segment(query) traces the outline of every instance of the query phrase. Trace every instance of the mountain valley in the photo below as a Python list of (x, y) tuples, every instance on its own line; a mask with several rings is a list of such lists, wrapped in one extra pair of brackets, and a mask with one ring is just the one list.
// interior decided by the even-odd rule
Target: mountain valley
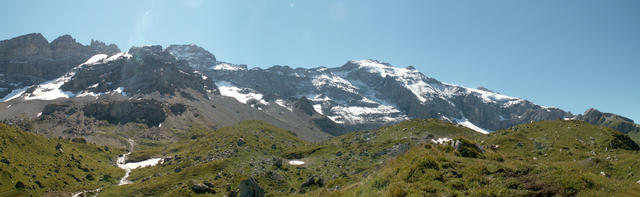
[(338, 67), (294, 68), (279, 65), (263, 68), (219, 61), (212, 53), (194, 44), (163, 47), (156, 45), (133, 47), (124, 53), (115, 45), (92, 40), (87, 47), (66, 34), (49, 43), (41, 34), (33, 33), (0, 42), (0, 196), (366, 196), (633, 196), (640, 193), (640, 126), (629, 118), (592, 109), (576, 115), (558, 108), (538, 105), (528, 100), (504, 95), (482, 87), (469, 88), (442, 82), (424, 75), (414, 67), (401, 68), (378, 60), (351, 60)]

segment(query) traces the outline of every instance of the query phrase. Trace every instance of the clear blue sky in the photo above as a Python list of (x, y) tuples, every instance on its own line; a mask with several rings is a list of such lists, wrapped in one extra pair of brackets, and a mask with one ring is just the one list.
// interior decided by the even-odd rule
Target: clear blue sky
[(377, 59), (402, 67), (413, 65), (425, 74), (445, 82), (471, 87), (483, 86), (502, 93), (527, 99), (541, 105), (554, 106), (579, 114), (590, 107), (620, 114), (640, 121), (640, 1), (636, 0), (499, 0), (378, 1), (368, 0), (355, 1), (267, 0), (248, 1), (244, 0), (214, 1), (194, 0), (176, 1), (45, 1), (18, 0), (0, 2), (0, 39), (7, 39), (27, 33), (40, 32), (51, 41), (62, 34), (70, 34), (81, 43), (88, 44), (91, 38), (119, 45), (124, 51), (133, 45), (185, 43), (195, 43), (214, 53), (219, 60), (264, 68), (274, 65), (288, 65), (292, 67), (340, 66), (350, 59)]

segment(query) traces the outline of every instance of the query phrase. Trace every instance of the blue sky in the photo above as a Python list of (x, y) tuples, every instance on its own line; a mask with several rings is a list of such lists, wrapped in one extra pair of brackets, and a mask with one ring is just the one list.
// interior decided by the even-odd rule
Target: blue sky
[(159, 44), (165, 46), (175, 43), (195, 43), (214, 53), (219, 60), (263, 68), (275, 65), (287, 65), (294, 67), (340, 66), (352, 59), (376, 59), (401, 67), (413, 65), (426, 75), (445, 82), (471, 87), (483, 86), (503, 94), (524, 98), (541, 105), (554, 106), (580, 114), (590, 107), (623, 115), (640, 121), (640, 11), (640, 1), (634, 0), (520, 0), (455, 0), (376, 1), (372, 0), (350, 1), (325, 0), (321, 1), (299, 0), (254, 0), (205, 1), (201, 0), (171, 1), (44, 1), (21, 0), (0, 2), (0, 39), (7, 39), (27, 33), (40, 32), (51, 41), (62, 34), (70, 34), (81, 43), (88, 44), (91, 38), (118, 45), (123, 51), (134, 45)]

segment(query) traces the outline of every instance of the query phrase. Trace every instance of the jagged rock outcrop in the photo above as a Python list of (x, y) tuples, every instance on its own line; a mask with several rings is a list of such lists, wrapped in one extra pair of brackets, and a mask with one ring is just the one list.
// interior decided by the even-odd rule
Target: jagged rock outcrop
[(74, 67), (96, 54), (103, 54), (112, 55), (120, 51), (114, 44), (108, 46), (101, 42), (97, 41), (92, 41), (91, 45), (86, 46), (79, 43), (69, 35), (65, 35), (61, 36), (49, 43), (43, 35), (38, 33), (34, 33), (17, 37), (7, 40), (0, 41), (0, 98), (4, 97), (14, 90), (36, 84), (59, 77)]
[(592, 108), (590, 108), (584, 112), (584, 114), (577, 116), (577, 119), (596, 125), (608, 127), (619, 131), (625, 133), (636, 132), (640, 132), (640, 125), (634, 123), (634, 121), (628, 118), (614, 114), (610, 113), (604, 113)]
[(198, 46), (193, 44), (188, 45), (171, 45), (165, 50), (180, 59), (188, 61), (190, 66), (195, 69), (206, 69), (210, 66), (209, 62), (217, 62), (215, 56), (209, 52)]
[(62, 90), (76, 93), (85, 92), (102, 93), (111, 91), (121, 88), (121, 91), (127, 95), (144, 94), (150, 94), (158, 91), (161, 95), (174, 95), (182, 89), (192, 89), (205, 95), (210, 93), (217, 94), (217, 90), (215, 84), (205, 76), (191, 69), (186, 61), (178, 60), (160, 46), (156, 46), (133, 47), (125, 54), (118, 54), (92, 64), (83, 66), (76, 71), (75, 75), (61, 86)]

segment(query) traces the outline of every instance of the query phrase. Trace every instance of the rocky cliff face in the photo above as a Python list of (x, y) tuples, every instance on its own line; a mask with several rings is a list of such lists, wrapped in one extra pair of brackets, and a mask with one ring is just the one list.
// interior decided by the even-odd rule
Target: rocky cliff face
[(64, 91), (79, 93), (100, 94), (119, 90), (125, 95), (160, 93), (162, 95), (173, 95), (179, 92), (180, 90), (189, 88), (197, 91), (205, 95), (210, 93), (217, 94), (217, 87), (205, 76), (192, 69), (186, 61), (179, 61), (166, 51), (163, 50), (161, 46), (147, 46), (143, 47), (133, 47), (126, 53), (120, 53), (88, 65), (83, 66), (77, 69), (76, 74), (60, 87)]
[(71, 36), (67, 35), (62, 36), (54, 40), (50, 43), (39, 33), (20, 36), (12, 39), (0, 41), (0, 98), (3, 98), (15, 90), (26, 87), (59, 77), (74, 67), (96, 54), (106, 54), (111, 55), (119, 52), (119, 49), (113, 44), (108, 46), (101, 42), (97, 41), (92, 41), (91, 45), (85, 46), (75, 41)]
[(214, 80), (218, 86), (222, 95), (231, 96), (244, 103), (278, 104), (286, 107), (302, 98), (307, 98), (315, 112), (350, 130), (378, 126), (415, 118), (433, 118), (446, 119), (469, 127), (481, 132), (487, 132), (527, 122), (572, 117), (570, 113), (555, 108), (536, 105), (526, 100), (507, 96), (493, 92), (485, 88), (473, 89), (444, 83), (424, 75), (413, 67), (399, 68), (386, 63), (373, 60), (351, 61), (340, 67), (332, 68), (321, 67), (308, 69), (302, 68), (293, 69), (287, 66), (275, 66), (265, 69), (257, 68), (249, 69), (244, 65), (237, 65), (215, 61), (192, 61), (197, 58), (192, 54), (206, 54), (208, 53), (191, 51), (186, 55), (181, 55), (178, 49), (173, 54), (180, 59), (184, 56), (184, 60), (201, 65), (196, 68)]
[[(5, 95), (19, 87), (25, 87), (16, 98), (27, 100), (49, 100), (64, 98), (121, 94), (126, 98), (160, 93), (161, 96), (179, 94), (183, 98), (193, 98), (182, 90), (190, 89), (202, 94), (202, 99), (219, 94), (230, 97), (283, 123), (294, 124), (293, 119), (308, 122), (297, 126), (309, 128), (309, 133), (318, 128), (335, 135), (354, 130), (369, 129), (410, 119), (435, 118), (448, 120), (484, 133), (526, 122), (574, 117), (569, 113), (556, 108), (540, 106), (526, 100), (496, 93), (484, 88), (473, 89), (444, 83), (424, 75), (413, 67), (401, 68), (375, 60), (349, 61), (340, 67), (292, 68), (285, 66), (274, 66), (266, 69), (258, 68), (248, 69), (246, 65), (219, 62), (213, 54), (196, 45), (172, 45), (164, 50), (159, 46), (132, 47), (127, 53), (118, 53), (117, 47), (94, 41), (88, 46), (83, 46), (68, 36), (62, 36), (49, 44), (40, 34), (31, 34), (0, 42), (2, 82), (5, 88), (0, 90)], [(50, 67), (56, 68), (56, 72), (49, 72)], [(40, 85), (27, 88), (35, 83)]]
[(192, 45), (171, 45), (167, 47), (166, 51), (180, 59), (188, 61), (190, 66), (195, 69), (207, 69), (207, 66), (211, 66), (210, 62), (216, 62), (216, 59), (214, 55), (200, 47), (196, 45), (190, 44)]

